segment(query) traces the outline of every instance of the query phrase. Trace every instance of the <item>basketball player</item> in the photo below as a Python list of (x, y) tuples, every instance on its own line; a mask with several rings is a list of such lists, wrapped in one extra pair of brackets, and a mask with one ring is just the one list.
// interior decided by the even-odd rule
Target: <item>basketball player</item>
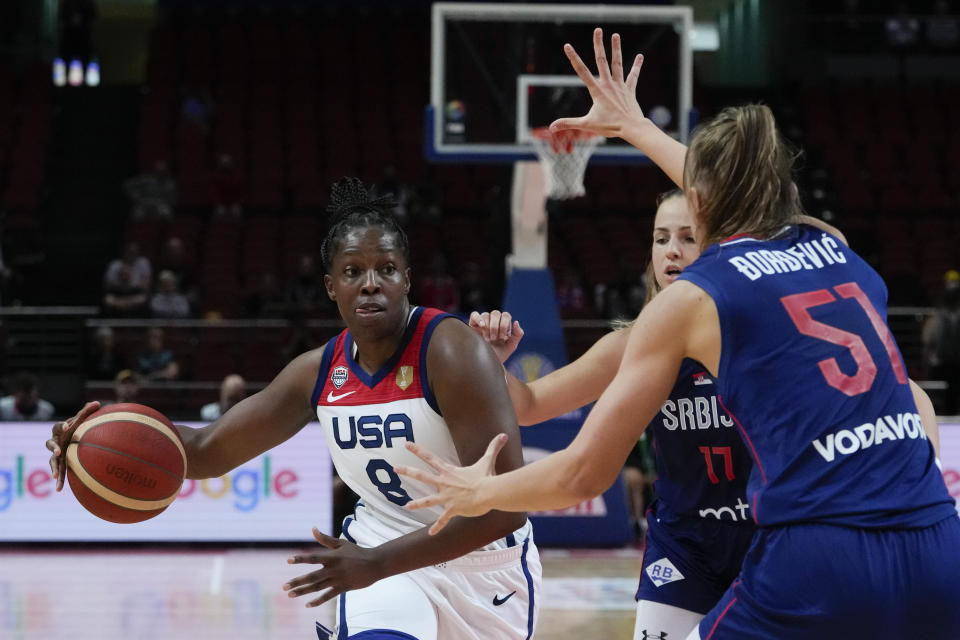
[[(432, 309), (413, 307), (408, 301), (410, 279), (407, 237), (390, 213), (391, 201), (373, 198), (358, 179), (346, 179), (334, 185), (332, 207), (340, 218), (332, 225), (321, 248), (328, 294), (336, 303), (347, 328), (323, 347), (297, 357), (262, 391), (239, 402), (207, 428), (177, 427), (186, 443), (189, 478), (217, 477), (295, 435), (307, 422), (320, 419), (339, 476), (361, 497), (353, 515), (344, 521), (342, 539), (331, 538), (313, 529), (320, 550), (292, 556), (287, 562), (319, 565), (315, 569), (283, 585), (291, 597), (318, 594), (306, 604), (313, 607), (338, 596), (336, 631), (318, 628), (318, 636), (369, 640), (524, 639), (531, 638), (539, 604), (540, 561), (525, 514), (494, 512), (479, 518), (458, 519), (442, 537), (431, 537), (424, 526), (440, 515), (407, 511), (405, 504), (428, 493), (431, 487), (416, 481), (402, 481), (393, 471), (393, 465), (419, 462), (402, 444), (416, 440), (438, 451), (451, 462), (471, 463), (479, 459), (491, 437), (508, 433), (514, 443), (496, 469), (503, 472), (520, 467), (522, 459), (516, 422), (499, 364), (490, 348), (460, 320)], [(58, 457), (74, 425), (81, 423), (91, 405), (66, 425), (58, 424), (48, 446)], [(62, 487), (63, 460), (55, 456), (50, 465)]]
[[(684, 638), (716, 603), (737, 576), (755, 530), (746, 499), (746, 486), (752, 463), (730, 416), (717, 404), (716, 382), (698, 362), (686, 358), (670, 395), (649, 426), (655, 446), (657, 471), (656, 496), (647, 516), (648, 528), (637, 599), (634, 640), (653, 637)], [(521, 425), (537, 424), (595, 401), (616, 375), (630, 331), (629, 326), (606, 335), (576, 361), (528, 384), (505, 372), (510, 394)], [(654, 225), (647, 302), (672, 282), (701, 254), (694, 222), (680, 189), (660, 196)], [(508, 312), (471, 313), (470, 324), (493, 348), (503, 363), (513, 354), (524, 333)], [(920, 414), (932, 425), (931, 442), (936, 439), (936, 419), (928, 397), (918, 386), (912, 385)]]
[[(720, 408), (716, 394), (716, 382), (700, 363), (685, 358), (669, 397), (649, 425), (654, 444), (657, 476), (656, 499), (648, 509), (646, 541), (638, 591), (634, 640), (653, 637), (685, 638), (724, 593), (737, 575), (755, 530), (746, 499), (746, 486), (752, 463), (731, 418)], [(628, 326), (607, 334), (574, 362), (528, 384), (506, 372), (507, 385), (521, 426), (539, 423), (595, 401), (615, 377), (631, 330)], [(694, 222), (680, 189), (660, 196), (653, 228), (648, 300), (670, 284), (701, 254)], [(523, 335), (522, 327), (506, 312), (472, 313), (469, 324), (490, 343), (502, 362), (515, 351)]]
[(886, 288), (880, 276), (834, 235), (796, 221), (800, 206), (790, 176), (794, 156), (781, 141), (769, 108), (755, 105), (727, 109), (695, 134), (688, 150), (656, 128), (641, 112), (634, 93), (642, 59), (638, 55), (625, 81), (619, 37), (615, 35), (609, 66), (599, 28), (593, 38), (600, 78), (594, 78), (569, 44), (564, 49), (595, 102), (586, 116), (557, 121), (551, 126), (619, 136), (640, 149), (677, 181), (681, 180), (705, 250), (674, 283), (643, 310), (630, 334), (620, 369), (569, 447), (513, 472), (493, 476), (488, 468), (507, 437), (497, 435), (478, 464), (458, 469), (414, 444), (406, 445), (434, 465), (434, 474), (400, 467), (397, 472), (435, 484), (441, 493), (409, 504), (410, 509), (444, 505), (447, 509), (431, 531), (439, 531), (452, 514), (479, 515), (491, 508), (526, 510), (560, 509), (598, 494), (612, 483), (628, 451), (666, 398), (686, 357), (701, 362), (716, 379), (719, 399), (736, 424), (755, 463), (746, 489), (752, 515), (759, 528), (736, 581), (690, 635), (689, 640), (910, 637), (949, 640), (960, 636), (960, 519), (936, 463), (935, 452), (922, 427), (901, 356), (886, 323)]

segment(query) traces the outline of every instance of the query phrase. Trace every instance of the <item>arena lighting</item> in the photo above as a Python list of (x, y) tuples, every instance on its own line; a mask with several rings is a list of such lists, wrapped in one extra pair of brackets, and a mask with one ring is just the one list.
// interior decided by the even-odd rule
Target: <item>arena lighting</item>
[(97, 87), (100, 83), (100, 67), (99, 63), (96, 59), (92, 59), (87, 65), (86, 74), (86, 84), (90, 87)]
[(690, 38), (691, 46), (693, 51), (715, 51), (719, 50), (720, 42), (718, 29), (716, 23), (706, 22), (695, 22), (690, 34)]
[(83, 84), (84, 71), (82, 62), (77, 59), (69, 61), (68, 81), (71, 86), (75, 87)]
[(58, 57), (53, 60), (52, 67), (52, 80), (55, 87), (62, 87), (66, 85), (66, 63), (62, 58)]

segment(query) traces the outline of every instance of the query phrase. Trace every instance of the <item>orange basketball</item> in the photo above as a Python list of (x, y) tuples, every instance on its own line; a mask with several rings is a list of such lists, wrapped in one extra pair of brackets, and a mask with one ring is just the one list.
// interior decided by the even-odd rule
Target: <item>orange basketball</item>
[(73, 434), (66, 452), (67, 472), (70, 488), (79, 501), (88, 511), (105, 520), (117, 523), (130, 523), (142, 521), (158, 515), (176, 498), (186, 474), (186, 455), (182, 440), (170, 421), (161, 413), (143, 405), (131, 403), (122, 403), (108, 406), (92, 414)]

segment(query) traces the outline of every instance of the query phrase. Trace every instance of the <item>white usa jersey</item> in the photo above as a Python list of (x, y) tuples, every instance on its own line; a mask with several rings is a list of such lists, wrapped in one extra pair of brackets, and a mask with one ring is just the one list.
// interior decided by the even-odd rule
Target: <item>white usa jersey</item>
[[(455, 446), (428, 382), (426, 364), (427, 347), (433, 331), (442, 320), (455, 317), (437, 310), (418, 307), (412, 311), (405, 333), (395, 354), (374, 374), (365, 373), (354, 357), (354, 343), (348, 329), (326, 344), (313, 396), (335, 467), (340, 477), (360, 498), (354, 518), (373, 529), (383, 541), (417, 530), (436, 521), (443, 510), (439, 507), (410, 511), (403, 506), (412, 500), (436, 493), (433, 486), (396, 475), (392, 468), (399, 464), (426, 469), (430, 468), (404, 447), (406, 442), (415, 442), (454, 464), (461, 464)], [(349, 537), (349, 521), (343, 527)]]

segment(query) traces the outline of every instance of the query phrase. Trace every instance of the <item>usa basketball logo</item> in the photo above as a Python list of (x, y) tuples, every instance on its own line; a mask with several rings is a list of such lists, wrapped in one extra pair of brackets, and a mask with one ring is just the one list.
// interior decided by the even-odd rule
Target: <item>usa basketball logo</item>
[(334, 368), (331, 376), (331, 380), (337, 389), (341, 388), (346, 382), (348, 378), (348, 369), (344, 366), (339, 366)]

